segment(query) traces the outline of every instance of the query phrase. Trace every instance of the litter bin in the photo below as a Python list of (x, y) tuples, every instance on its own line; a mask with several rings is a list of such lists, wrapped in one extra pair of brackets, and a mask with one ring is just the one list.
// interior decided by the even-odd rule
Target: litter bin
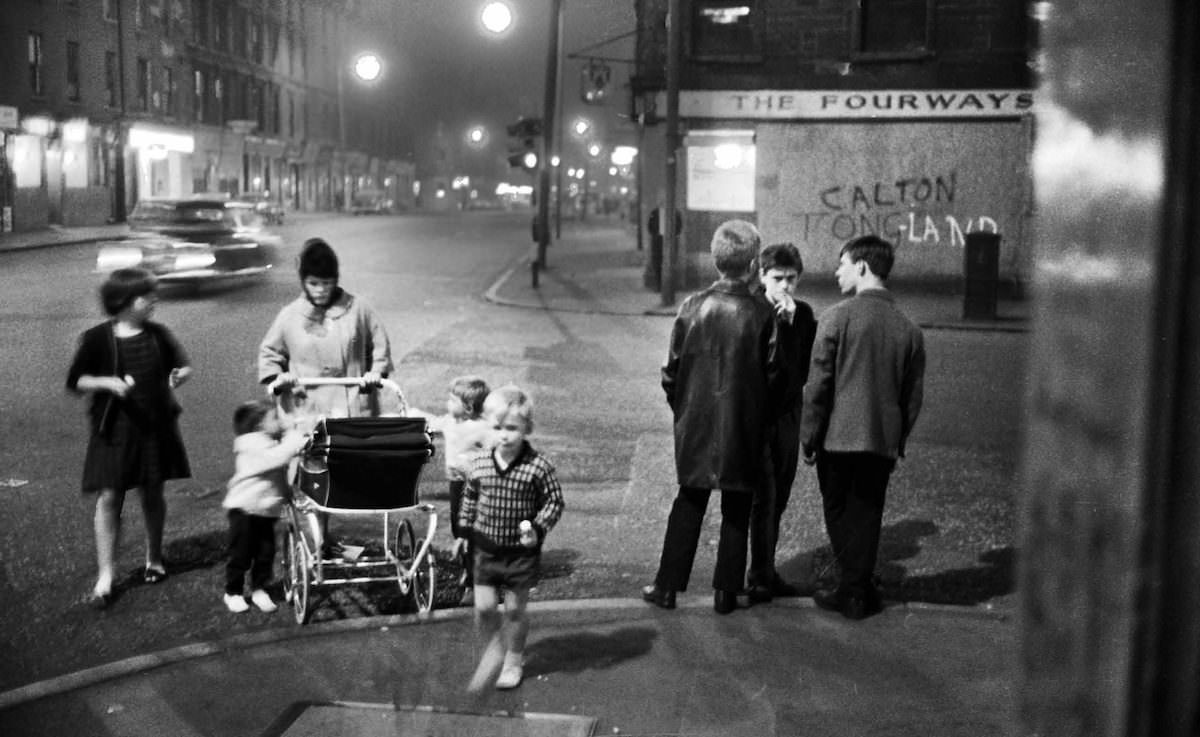
[(997, 315), (998, 283), (999, 279), (999, 253), (1000, 235), (995, 233), (973, 232), (965, 236), (964, 265), (965, 284), (963, 312), (963, 319), (995, 319)]

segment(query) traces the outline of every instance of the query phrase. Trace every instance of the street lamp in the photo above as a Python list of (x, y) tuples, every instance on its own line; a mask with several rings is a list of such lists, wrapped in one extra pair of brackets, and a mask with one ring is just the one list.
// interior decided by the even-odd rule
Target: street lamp
[[(378, 81), (382, 75), (383, 65), (381, 58), (377, 54), (368, 51), (357, 54), (349, 66), (349, 70), (359, 82), (368, 83), (373, 83)], [(339, 147), (344, 158), (346, 153), (347, 140), (346, 135), (346, 112), (344, 83), (343, 79), (346, 73), (345, 65), (339, 61), (336, 77), (336, 91), (338, 110), (338, 125)], [(342, 208), (346, 209), (349, 205), (349, 195), (346, 184), (349, 177), (344, 168), (342, 174)], [(346, 161), (343, 157), (343, 168)]]
[(511, 26), (513, 17), (511, 10), (504, 2), (491, 2), (481, 12), (480, 19), (485, 29), (495, 34), (500, 34), (506, 31)]
[[(558, 93), (563, 19), (562, 0), (550, 0), (550, 24), (544, 92), (542, 150), (538, 160), (537, 212), (534, 227), (534, 233), (537, 244), (536, 258), (531, 265), (533, 286), (537, 288), (539, 271), (545, 266), (547, 249), (550, 237), (549, 212), (551, 157), (556, 150)], [(481, 17), (484, 26), (494, 33), (503, 32), (511, 22), (511, 11), (505, 3), (497, 1), (486, 4)]]

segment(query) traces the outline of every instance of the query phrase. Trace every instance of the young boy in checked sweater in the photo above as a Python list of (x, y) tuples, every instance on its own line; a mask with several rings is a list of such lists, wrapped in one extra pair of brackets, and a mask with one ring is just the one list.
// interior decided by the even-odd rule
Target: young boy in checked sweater
[[(494, 681), (496, 689), (511, 689), (519, 685), (523, 676), (523, 653), (529, 629), (526, 613), (529, 591), (538, 581), (542, 542), (561, 516), (564, 506), (562, 493), (552, 464), (533, 449), (526, 439), (533, 428), (532, 403), (522, 390), (511, 385), (490, 392), (484, 403), (484, 415), (493, 425), (495, 448), (472, 455), (460, 513), (460, 526), (470, 531), (474, 552), (474, 599), (477, 624), (485, 650), (467, 689), (477, 693)], [(503, 621), (498, 609), (501, 589), (505, 591)]]

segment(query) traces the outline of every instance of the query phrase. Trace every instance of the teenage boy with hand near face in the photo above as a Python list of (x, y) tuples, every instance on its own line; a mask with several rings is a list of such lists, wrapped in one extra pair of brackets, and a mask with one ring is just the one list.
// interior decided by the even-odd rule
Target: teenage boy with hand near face
[(784, 357), (786, 388), (780, 401), (780, 414), (767, 430), (766, 478), (761, 493), (755, 497), (751, 510), (750, 535), (750, 565), (748, 575), (748, 597), (752, 603), (768, 603), (774, 596), (798, 596), (799, 590), (781, 578), (775, 569), (775, 556), (781, 519), (789, 500), (800, 457), (800, 414), (804, 385), (806, 381), (816, 324), (812, 308), (806, 302), (795, 299), (798, 277), (804, 271), (801, 255), (793, 243), (777, 243), (765, 247), (759, 254), (760, 294), (774, 309), (779, 348)]

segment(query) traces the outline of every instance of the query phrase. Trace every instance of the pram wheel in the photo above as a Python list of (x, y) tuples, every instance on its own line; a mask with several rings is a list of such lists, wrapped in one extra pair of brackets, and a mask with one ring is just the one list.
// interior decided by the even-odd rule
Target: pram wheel
[(283, 559), (285, 582), (285, 600), (291, 604), (296, 623), (303, 625), (307, 622), (311, 613), (310, 609), (311, 559), (302, 534), (289, 527), (283, 552)]
[(420, 550), (410, 519), (404, 519), (398, 524), (396, 532), (395, 555), (397, 559), (397, 571), (398, 583), (402, 594), (410, 595), (418, 613), (427, 613), (432, 609), (436, 584), (436, 571), (431, 547), (419, 562), (415, 559)]

